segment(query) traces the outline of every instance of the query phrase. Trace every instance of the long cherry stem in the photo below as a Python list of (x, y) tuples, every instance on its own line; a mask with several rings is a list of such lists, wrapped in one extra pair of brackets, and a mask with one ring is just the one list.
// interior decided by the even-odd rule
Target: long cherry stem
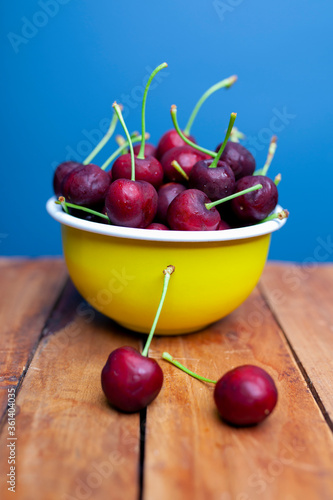
[(219, 200), (205, 204), (206, 208), (209, 210), (214, 207), (220, 204), (246, 194), (257, 190), (262, 188), (263, 187), (260, 183), (256, 185), (251, 187), (233, 194)]
[[(106, 169), (113, 160), (126, 149), (129, 145), (128, 141), (125, 141), (104, 163), (101, 167), (102, 170), (106, 170)], [(132, 143), (132, 144), (137, 143), (141, 141), (141, 135), (135, 137), (131, 139)], [(146, 133), (146, 139), (150, 138), (150, 134)]]
[(124, 130), (128, 143), (130, 149), (131, 161), (131, 180), (135, 182), (135, 163), (134, 152), (131, 138), (128, 130), (124, 121), (120, 107), (115, 101), (112, 105)]
[(169, 282), (171, 276), (175, 270), (175, 268), (173, 265), (169, 265), (166, 269), (163, 270), (164, 278), (163, 289), (161, 297), (154, 321), (152, 326), (144, 348), (142, 352), (142, 356), (148, 356), (149, 349), (156, 327), (158, 321), (163, 305), (167, 291)]
[(216, 168), (219, 160), (224, 150), (229, 138), (235, 121), (237, 116), (237, 113), (231, 113), (230, 118), (229, 124), (227, 130), (224, 141), (223, 142), (215, 158), (209, 167), (210, 168)]
[(216, 384), (218, 382), (217, 381), (201, 376), (190, 370), (183, 365), (179, 362), (174, 359), (169, 353), (165, 352), (161, 355), (163, 359), (168, 361), (175, 366), (179, 368), (186, 373), (195, 378), (202, 381)]
[(189, 145), (195, 149), (211, 156), (214, 157), (216, 156), (216, 153), (212, 151), (205, 148), (199, 146), (191, 141), (184, 135), (180, 129), (177, 119), (177, 109), (176, 105), (172, 105), (171, 107), (171, 111), (170, 112), (174, 127), (178, 134), (183, 140), (185, 143)]
[(184, 134), (188, 136), (190, 134), (190, 130), (196, 117), (198, 112), (203, 104), (207, 99), (211, 95), (218, 90), (222, 88), (229, 88), (236, 82), (238, 77), (235, 74), (217, 83), (212, 86), (207, 90), (205, 92), (200, 98), (194, 108), (192, 112), (184, 130)]
[(145, 115), (146, 101), (149, 88), (152, 81), (155, 76), (159, 71), (168, 66), (165, 62), (156, 67), (155, 69), (151, 74), (146, 85), (144, 92), (142, 106), (142, 116), (141, 114), (142, 125), (141, 136), (142, 136), (140, 149), (137, 158), (142, 159), (146, 158), (145, 157), (144, 153), (145, 145)]
[(58, 200), (54, 203), (59, 204), (62, 206), (66, 213), (69, 213), (67, 208), (74, 208), (79, 210), (84, 211), (93, 215), (95, 215), (107, 220), (110, 221), (108, 216), (106, 215), (96, 211), (83, 206), (77, 205), (72, 203), (66, 202), (64, 197), (60, 196)]
[(262, 169), (258, 169), (253, 175), (259, 175), (266, 176), (269, 168), (274, 157), (276, 150), (277, 146), (276, 141), (277, 143), (277, 137), (274, 135), (271, 139), (268, 151), (268, 153), (264, 167)]
[(112, 117), (109, 128), (107, 132), (101, 140), (96, 146), (93, 150), (83, 162), (84, 166), (85, 165), (89, 164), (92, 160), (100, 151), (106, 144), (112, 136), (116, 127), (116, 126), (118, 119), (118, 118), (115, 112)]

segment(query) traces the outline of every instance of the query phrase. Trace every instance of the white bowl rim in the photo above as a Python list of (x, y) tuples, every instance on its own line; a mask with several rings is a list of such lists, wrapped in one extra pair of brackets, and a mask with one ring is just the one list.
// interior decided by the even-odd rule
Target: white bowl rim
[[(245, 227), (213, 231), (177, 231), (173, 230), (167, 231), (132, 228), (103, 224), (89, 221), (75, 217), (64, 212), (61, 206), (55, 203), (57, 197), (53, 196), (46, 202), (46, 210), (52, 218), (64, 225), (89, 232), (110, 236), (122, 238), (164, 242), (197, 242), (230, 241), (250, 238), (269, 234), (278, 230), (285, 224), (287, 219), (281, 220), (277, 219)], [(281, 206), (277, 205), (274, 212), (278, 212), (282, 210)]]

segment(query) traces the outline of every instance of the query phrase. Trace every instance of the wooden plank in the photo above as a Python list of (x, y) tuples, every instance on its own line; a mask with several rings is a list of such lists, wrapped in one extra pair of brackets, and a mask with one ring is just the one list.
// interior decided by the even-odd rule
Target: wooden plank
[(20, 259), (8, 259), (2, 258), (0, 262), (1, 272), (0, 305), (0, 364), (1, 368), (0, 377), (0, 420), (6, 408), (8, 388), (16, 387), (26, 367), (32, 352), (37, 343), (46, 320), (66, 280), (66, 273), (64, 264), (61, 259), (38, 259), (34, 260)]
[(333, 265), (320, 266), (316, 265), (305, 266), (295, 265), (270, 264), (266, 269), (260, 283), (260, 288), (286, 335), (299, 361), (310, 380), (322, 403), (323, 407), (331, 424), (333, 419), (333, 358), (332, 354), (333, 318)]
[[(140, 336), (132, 335), (95, 311), (77, 295), (70, 297), (70, 288), (65, 291), (66, 300), (60, 300), (57, 308), (53, 313), (23, 383), (17, 399), (19, 413), (16, 420), (17, 436), (17, 478), (15, 499), (20, 500), (77, 500), (88, 499), (137, 500), (139, 488), (138, 480), (140, 419), (139, 414), (128, 415), (119, 413), (108, 406), (101, 389), (100, 374), (109, 353), (115, 348), (125, 344), (141, 347)], [(5, 424), (0, 440), (0, 490), (2, 500), (12, 498), (12, 493), (6, 489), (5, 476), (8, 471), (6, 444), (7, 433)], [(75, 315), (71, 322), (62, 326), (62, 318), (71, 315), (74, 307)]]
[(249, 299), (234, 313), (204, 331), (183, 337), (155, 338), (152, 345), (153, 355), (158, 359), (165, 350), (191, 369), (211, 378), (218, 378), (229, 369), (242, 364), (256, 364), (267, 370), (277, 382), (279, 399), (276, 409), (268, 419), (260, 425), (249, 428), (233, 428), (222, 422), (218, 416), (212, 398), (213, 386), (195, 380), (164, 361), (160, 360), (165, 376), (164, 387), (155, 403), (148, 408), (147, 417), (144, 471), (144, 500), (203, 500), (255, 500), (262, 498), (273, 500), (296, 500), (303, 498), (314, 500), (328, 500), (333, 498), (333, 442), (331, 433), (296, 364), (285, 339), (261, 295), (256, 289)]

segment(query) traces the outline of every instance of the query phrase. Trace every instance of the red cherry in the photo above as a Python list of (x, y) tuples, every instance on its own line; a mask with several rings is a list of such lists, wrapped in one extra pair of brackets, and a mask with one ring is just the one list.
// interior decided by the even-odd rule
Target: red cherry
[(158, 200), (157, 219), (164, 224), (167, 223), (167, 211), (169, 206), (171, 202), (178, 194), (187, 188), (182, 184), (171, 182), (161, 186), (158, 191)]
[(195, 189), (188, 189), (177, 195), (170, 204), (167, 213), (167, 219), (169, 227), (174, 230), (195, 231), (202, 231), (217, 230), (221, 219), (219, 212), (215, 207), (208, 209), (205, 204), (212, 202), (202, 191)]
[[(183, 140), (179, 135), (175, 129), (171, 129), (164, 133), (159, 142), (157, 147), (156, 154), (156, 158), (161, 160), (164, 154), (171, 149), (175, 147), (185, 146), (187, 144)], [(193, 142), (196, 143), (195, 139), (190, 134), (187, 138)]]
[(183, 183), (186, 182), (183, 176), (173, 167), (172, 162), (177, 161), (187, 175), (189, 175), (195, 163), (196, 163), (200, 160), (203, 160), (209, 158), (207, 155), (191, 147), (192, 146), (184, 145), (186, 146), (176, 147), (168, 151), (162, 158), (161, 162), (165, 175), (170, 181)]
[(62, 185), (63, 196), (65, 197), (67, 201), (78, 205), (91, 206), (102, 204), (111, 182), (110, 175), (95, 164), (88, 164), (86, 165), (80, 165), (69, 173), (64, 179)]
[(122, 411), (130, 413), (139, 411), (144, 408), (156, 398), (161, 389), (163, 382), (163, 372), (159, 365), (154, 359), (143, 356), (136, 350), (128, 345), (115, 350), (110, 354), (101, 374), (102, 389), (108, 400), (113, 406)]
[(259, 175), (242, 177), (236, 184), (236, 193), (256, 185), (257, 184), (262, 184), (262, 189), (242, 195), (232, 200), (230, 205), (233, 213), (241, 223), (256, 223), (266, 218), (275, 208), (278, 202), (278, 191), (274, 182), (268, 177)]
[(69, 173), (75, 169), (80, 166), (82, 166), (82, 164), (77, 162), (71, 161), (67, 161), (58, 165), (54, 173), (53, 182), (53, 189), (56, 196), (58, 197), (62, 195), (62, 184), (64, 179)]
[(169, 228), (165, 225), (161, 223), (151, 223), (150, 225), (146, 227), (146, 229), (153, 230), (169, 230)]
[[(144, 148), (144, 155), (145, 157), (149, 156), (153, 156), (156, 157), (156, 148), (153, 144), (149, 143), (146, 142)], [(136, 157), (139, 153), (141, 145), (139, 144), (137, 144), (133, 146), (133, 150)]]
[[(135, 158), (135, 179), (145, 181), (150, 183), (157, 189), (162, 184), (164, 175), (163, 168), (157, 159), (151, 155), (143, 159)], [(112, 168), (112, 176), (113, 180), (124, 178), (131, 179), (131, 173), (132, 169), (131, 164), (131, 158), (130, 153), (128, 153), (118, 157), (115, 161)]]
[(278, 393), (274, 382), (272, 378), (266, 371), (259, 367), (252, 365), (242, 365), (228, 372), (217, 381), (214, 392), (214, 399), (218, 410), (222, 418), (229, 423), (238, 426), (245, 426), (257, 424), (266, 418), (273, 410), (277, 402)]
[(116, 179), (110, 186), (105, 199), (105, 205), (108, 216), (111, 222), (116, 225), (137, 228), (144, 228), (152, 222), (156, 214), (158, 197), (156, 190), (150, 183), (143, 181), (134, 181), (127, 179)]

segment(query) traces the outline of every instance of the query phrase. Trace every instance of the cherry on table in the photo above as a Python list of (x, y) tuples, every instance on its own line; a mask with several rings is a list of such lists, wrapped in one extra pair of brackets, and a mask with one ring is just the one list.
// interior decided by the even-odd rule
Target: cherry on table
[(163, 288), (162, 293), (155, 317), (142, 354), (135, 349), (129, 346), (124, 346), (117, 349), (110, 354), (101, 374), (101, 382), (103, 391), (110, 404), (121, 411), (128, 412), (137, 412), (144, 408), (154, 400), (160, 391), (163, 383), (163, 372), (156, 360), (148, 357), (148, 353), (149, 349), (163, 305), (167, 291), (170, 278), (172, 274), (175, 270), (174, 266), (170, 265), (163, 271), (164, 277)]
[(278, 396), (277, 390), (274, 382), (271, 376), (264, 370), (258, 366), (250, 365), (244, 365), (233, 369), (224, 375), (217, 381), (214, 392), (214, 399), (219, 413), (224, 420), (233, 425), (238, 426), (246, 426), (258, 424), (270, 415), (276, 405)]

